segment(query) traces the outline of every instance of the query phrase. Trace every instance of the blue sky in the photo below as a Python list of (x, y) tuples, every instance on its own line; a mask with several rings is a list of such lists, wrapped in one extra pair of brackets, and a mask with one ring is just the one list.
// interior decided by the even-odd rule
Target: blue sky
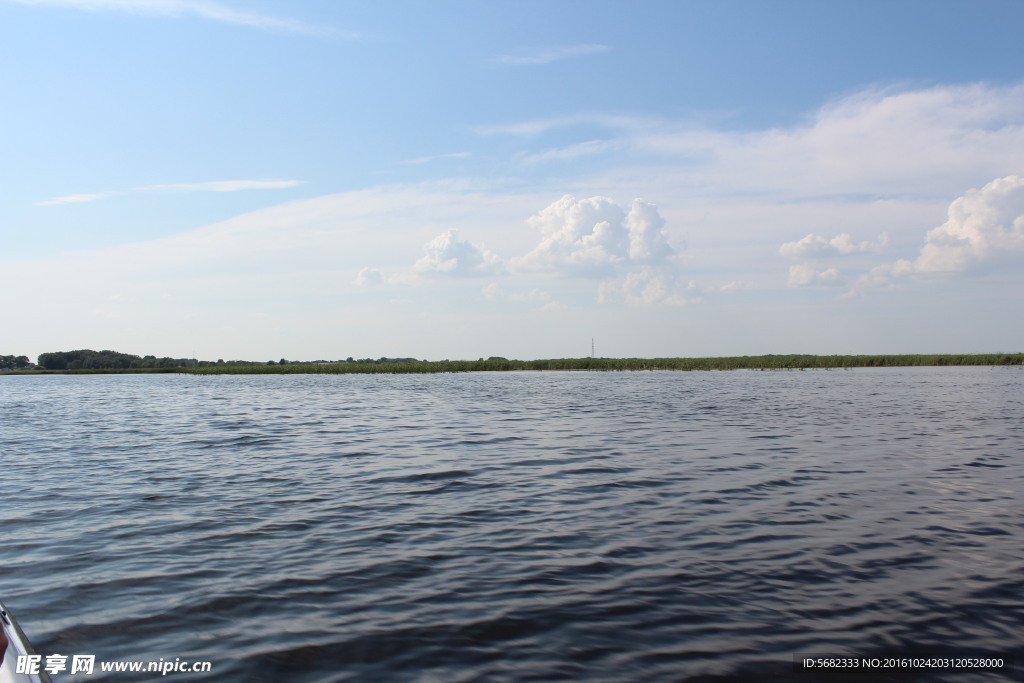
[(29, 355), (84, 347), (180, 357), (328, 359), (386, 355), (441, 359), (498, 355), (527, 358), (588, 355), (593, 336), (600, 356), (1021, 351), (1024, 328), (1018, 309), (1024, 275), (1024, 4), (1010, 0), (899, 2), (427, 2), (341, 3), (325, 0), (0, 0), (1, 155), (0, 280), (9, 294), (0, 352)]

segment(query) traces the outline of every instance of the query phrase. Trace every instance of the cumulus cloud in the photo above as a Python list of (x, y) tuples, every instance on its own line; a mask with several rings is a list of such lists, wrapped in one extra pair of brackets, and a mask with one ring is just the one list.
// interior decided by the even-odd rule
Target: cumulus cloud
[(700, 302), (700, 290), (697, 284), (692, 280), (684, 282), (673, 270), (664, 267), (644, 266), (639, 270), (615, 279), (606, 280), (599, 288), (598, 302), (604, 304), (612, 303), (620, 300), (631, 306), (684, 306)]
[(387, 278), (380, 269), (369, 267), (364, 267), (358, 273), (354, 281), (357, 286), (365, 288), (370, 288), (383, 285), (387, 282)]
[(897, 279), (911, 276), (980, 273), (1010, 264), (1019, 265), (1024, 261), (1024, 176), (1008, 176), (993, 180), (980, 189), (972, 189), (951, 203), (948, 210), (947, 222), (926, 233), (924, 245), (915, 260), (902, 259), (875, 267), (858, 281), (858, 287), (863, 288), (891, 286)]
[(664, 223), (655, 206), (636, 198), (628, 211), (608, 198), (594, 197), (580, 200), (571, 195), (565, 195), (528, 220), (529, 224), (541, 233), (541, 242), (525, 256), (513, 260), (513, 266), (520, 269), (589, 276), (607, 276), (620, 266), (663, 263), (676, 254), (663, 232)]
[(888, 234), (883, 233), (880, 237), (878, 242), (863, 241), (858, 243), (847, 233), (840, 234), (830, 240), (816, 234), (812, 233), (798, 241), (784, 243), (779, 250), (780, 255), (794, 260), (837, 257), (854, 254), (878, 252), (885, 248), (889, 240)]
[(572, 277), (602, 278), (597, 294), (599, 303), (623, 302), (631, 306), (681, 306), (700, 300), (694, 284), (680, 279), (673, 261), (677, 254), (664, 232), (665, 223), (656, 206), (641, 199), (633, 199), (628, 209), (605, 197), (578, 198), (566, 194), (527, 221), (541, 236), (540, 242), (528, 253), (509, 262), (513, 270), (520, 273), (531, 272)]
[(744, 290), (757, 289), (758, 285), (752, 282), (740, 280), (734, 280), (717, 288), (719, 292), (729, 294)]
[(960, 272), (984, 268), (1008, 259), (1019, 260), (1024, 247), (1024, 177), (1008, 176), (992, 181), (979, 190), (973, 189), (950, 204), (947, 221), (927, 234), (926, 243), (914, 264), (917, 272)]
[(606, 273), (609, 266), (626, 261), (629, 249), (629, 234), (625, 224), (625, 211), (609, 199), (600, 197), (578, 200), (571, 195), (566, 195), (529, 219), (528, 223), (542, 234), (541, 243), (526, 255), (516, 261), (516, 265), (527, 269), (550, 270), (569, 268), (579, 271)]
[(683, 283), (676, 272), (676, 252), (665, 235), (665, 223), (656, 206), (641, 199), (634, 199), (627, 209), (604, 197), (581, 199), (566, 195), (526, 220), (541, 236), (540, 242), (529, 252), (505, 262), (485, 247), (461, 238), (456, 229), (448, 229), (422, 246), (423, 254), (409, 270), (390, 275), (374, 268), (363, 268), (354, 282), (361, 287), (412, 283), (449, 276), (500, 276), (500, 280), (490, 281), (478, 291), (484, 300), (492, 301), (534, 303), (550, 309), (563, 306), (531, 276), (539, 275), (550, 283), (553, 276), (576, 280), (573, 287), (588, 286), (576, 278), (605, 280), (597, 286), (598, 298), (605, 302), (618, 301), (633, 305), (680, 305), (694, 302), (696, 295), (692, 283)]
[(503, 293), (497, 282), (491, 282), (482, 289), (481, 293), (484, 298), (488, 300), (494, 300), (503, 294)]
[(414, 264), (413, 271), (425, 275), (485, 275), (495, 273), (500, 267), (500, 259), (492, 252), (481, 246), (477, 246), (468, 241), (459, 240), (457, 230), (450, 229), (423, 245), (424, 255)]
[(847, 282), (836, 268), (830, 268), (819, 271), (809, 264), (798, 264), (789, 267), (788, 286), (793, 287), (835, 287), (842, 286)]
[(547, 301), (551, 299), (551, 295), (546, 291), (536, 288), (527, 291), (508, 293), (507, 298), (512, 301)]
[(632, 263), (643, 264), (655, 264), (664, 262), (675, 255), (675, 251), (669, 244), (663, 230), (665, 222), (654, 205), (639, 199), (634, 199), (629, 212), (626, 217), (626, 224), (629, 234), (629, 259)]

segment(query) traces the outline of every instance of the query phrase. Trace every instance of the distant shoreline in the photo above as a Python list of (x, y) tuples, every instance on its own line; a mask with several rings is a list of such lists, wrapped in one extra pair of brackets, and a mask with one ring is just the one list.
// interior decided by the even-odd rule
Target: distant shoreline
[(520, 361), (500, 359), (480, 360), (410, 361), (371, 363), (313, 363), (246, 365), (222, 364), (193, 367), (50, 370), (4, 370), (0, 375), (80, 374), (140, 374), (165, 373), (207, 375), (234, 374), (404, 374), (509, 371), (575, 370), (610, 371), (675, 370), (679, 371), (748, 369), (769, 370), (837, 369), (863, 367), (963, 366), (1024, 366), (1024, 353), (994, 353), (987, 354), (831, 355), (776, 355), (702, 358), (576, 358)]

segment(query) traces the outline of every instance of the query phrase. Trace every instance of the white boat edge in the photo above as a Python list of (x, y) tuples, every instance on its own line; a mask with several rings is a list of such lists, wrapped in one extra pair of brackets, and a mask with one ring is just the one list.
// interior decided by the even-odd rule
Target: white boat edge
[(7, 639), (8, 643), (6, 651), (3, 655), (3, 660), (0, 666), (0, 683), (52, 683), (49, 675), (41, 669), (39, 674), (17, 673), (17, 662), (19, 656), (37, 654), (17, 622), (1, 601), (0, 603), (0, 624)]

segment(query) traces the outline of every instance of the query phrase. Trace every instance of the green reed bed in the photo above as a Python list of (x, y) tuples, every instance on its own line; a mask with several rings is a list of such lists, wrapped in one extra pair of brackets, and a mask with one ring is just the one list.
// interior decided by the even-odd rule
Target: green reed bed
[(194, 374), (281, 374), (304, 373), (324, 374), (377, 373), (398, 374), (497, 371), (585, 370), (600, 371), (677, 370), (791, 370), (869, 367), (932, 366), (973, 366), (1024, 365), (1024, 354), (999, 354), (871, 355), (847, 356), (783, 355), (701, 358), (661, 358), (647, 359), (631, 358), (619, 359), (597, 358), (559, 359), (525, 361), (513, 360), (439, 361), (266, 365), (222, 365), (176, 369), (180, 372)]

